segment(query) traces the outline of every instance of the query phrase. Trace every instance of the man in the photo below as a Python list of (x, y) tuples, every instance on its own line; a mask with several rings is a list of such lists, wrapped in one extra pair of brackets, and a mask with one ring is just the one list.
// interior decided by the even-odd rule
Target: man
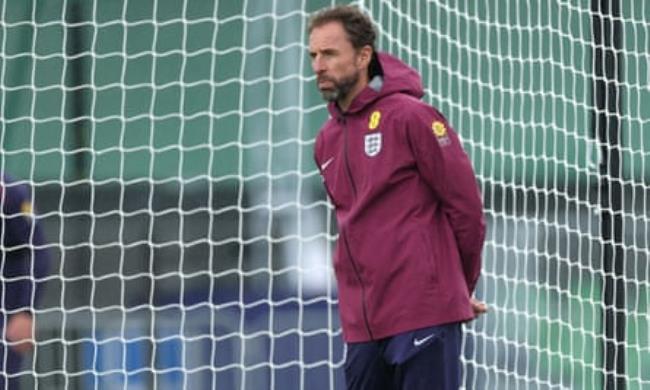
[[(45, 243), (40, 226), (34, 219), (29, 191), (25, 185), (20, 185), (7, 175), (3, 175), (0, 184), (0, 200), (2, 215), (0, 219), (1, 251), (2, 282), (0, 290), (0, 299), (2, 311), (0, 315), (0, 327), (3, 332), (0, 347), (0, 389), (19, 389), (19, 379), (17, 375), (20, 370), (23, 356), (32, 349), (34, 325), (31, 309), (40, 294), (42, 280), (46, 273), (48, 262), (48, 253), (44, 247)], [(35, 286), (34, 279), (41, 281)]]
[(470, 162), (452, 128), (437, 110), (422, 102), (423, 90), (419, 74), (394, 57), (374, 50), (375, 33), (371, 19), (352, 6), (339, 6), (318, 12), (312, 17), (309, 27), (309, 50), (318, 87), (328, 106), (331, 117), (320, 130), (315, 143), (315, 158), (329, 196), (336, 209), (339, 235), (334, 261), (339, 293), (341, 323), (347, 347), (345, 372), (348, 389), (457, 389), (460, 384), (461, 323), (472, 319), (487, 310), (485, 305), (471, 297), (479, 276), (485, 229), (480, 195)]

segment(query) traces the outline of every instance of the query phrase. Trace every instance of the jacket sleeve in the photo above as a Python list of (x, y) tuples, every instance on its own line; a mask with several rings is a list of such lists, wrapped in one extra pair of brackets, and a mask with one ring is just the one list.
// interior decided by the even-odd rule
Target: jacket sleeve
[(313, 156), (315, 164), (319, 172), (321, 172), (321, 167), (320, 158), (321, 150), (320, 152), (321, 146), (321, 132), (319, 131), (317, 135), (316, 135), (313, 152)]
[(470, 160), (464, 151), (458, 137), (442, 115), (430, 106), (422, 105), (411, 112), (406, 119), (408, 139), (415, 158), (418, 170), (440, 200), (441, 207), (449, 220), (458, 248), (469, 293), (473, 293), (480, 274), (481, 262), (481, 253), (485, 237), (485, 223), (480, 192)]
[(27, 189), (23, 186), (10, 185), (6, 188), (8, 201), (5, 210), (5, 241), (8, 251), (13, 251), (17, 255), (7, 257), (3, 273), (7, 280), (6, 285), (5, 308), (11, 310), (28, 310), (32, 308), (42, 293), (45, 278), (49, 267), (49, 258), (42, 229), (33, 212)]

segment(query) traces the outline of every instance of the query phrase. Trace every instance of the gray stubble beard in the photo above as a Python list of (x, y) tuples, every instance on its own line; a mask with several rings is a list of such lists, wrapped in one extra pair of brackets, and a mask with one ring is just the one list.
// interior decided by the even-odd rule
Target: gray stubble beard
[(359, 79), (359, 72), (353, 74), (348, 77), (344, 78), (337, 82), (337, 81), (330, 79), (334, 85), (334, 89), (328, 90), (320, 90), (322, 97), (325, 101), (332, 102), (337, 102), (345, 98), (350, 92)]

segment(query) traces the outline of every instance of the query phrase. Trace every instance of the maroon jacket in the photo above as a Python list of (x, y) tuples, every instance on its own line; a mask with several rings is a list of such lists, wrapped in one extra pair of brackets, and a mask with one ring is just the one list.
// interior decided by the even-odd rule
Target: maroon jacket
[(355, 98), (347, 112), (342, 113), (334, 102), (329, 105), (331, 116), (317, 136), (315, 147), (315, 159), (336, 212), (339, 235), (334, 260), (340, 302), (339, 306), (345, 342), (360, 342), (382, 338), (415, 329), (474, 318), (469, 301), (480, 273), (481, 254), (485, 233), (481, 199), (470, 161), (464, 152), (457, 136), (438, 111), (421, 101), (423, 90), (419, 74), (399, 60), (387, 54), (378, 54), (384, 76), (382, 86), (367, 87)]

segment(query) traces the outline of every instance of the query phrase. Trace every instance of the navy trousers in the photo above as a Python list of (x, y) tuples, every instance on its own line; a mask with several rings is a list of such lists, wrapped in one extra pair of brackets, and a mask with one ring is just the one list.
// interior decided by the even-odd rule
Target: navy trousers
[(455, 323), (415, 330), (380, 340), (360, 343), (348, 343), (345, 366), (345, 377), (348, 390), (456, 390), (460, 387), (461, 371), (460, 359), (462, 336), (460, 323)]

